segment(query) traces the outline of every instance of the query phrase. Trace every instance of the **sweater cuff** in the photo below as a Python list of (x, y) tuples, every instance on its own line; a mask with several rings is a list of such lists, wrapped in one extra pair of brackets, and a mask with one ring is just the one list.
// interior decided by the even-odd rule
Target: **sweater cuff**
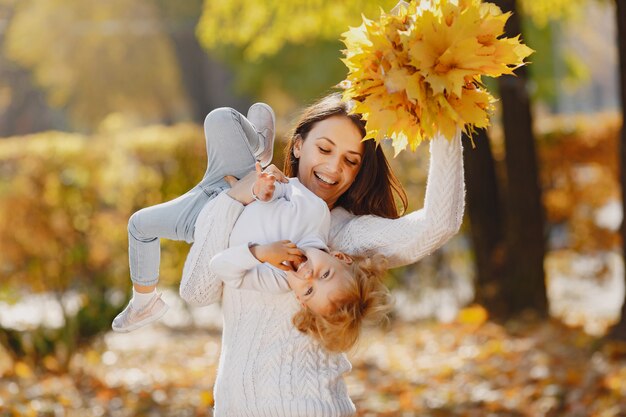
[(251, 252), (250, 248), (256, 244), (250, 242), (247, 244), (241, 245), (236, 247), (240, 265), (247, 270), (251, 269), (262, 264)]
[(430, 150), (431, 154), (451, 154), (460, 152), (462, 148), (462, 144), (461, 139), (462, 135), (460, 130), (457, 130), (453, 138), (446, 138), (443, 134), (439, 133), (430, 141)]

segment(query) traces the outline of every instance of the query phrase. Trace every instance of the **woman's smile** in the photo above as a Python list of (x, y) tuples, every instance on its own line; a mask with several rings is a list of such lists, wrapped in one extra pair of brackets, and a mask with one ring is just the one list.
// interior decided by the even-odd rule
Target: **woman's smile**
[(318, 172), (314, 171), (314, 174), (317, 179), (324, 185), (333, 186), (339, 183), (337, 182), (339, 181), (334, 180), (327, 176)]

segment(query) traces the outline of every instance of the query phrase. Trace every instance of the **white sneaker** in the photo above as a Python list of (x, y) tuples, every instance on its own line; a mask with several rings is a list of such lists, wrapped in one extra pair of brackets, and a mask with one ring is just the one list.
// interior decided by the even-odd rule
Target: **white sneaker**
[(270, 164), (273, 156), (275, 132), (275, 115), (271, 107), (265, 103), (258, 102), (252, 105), (249, 109), (247, 114), (247, 118), (255, 127), (262, 137), (261, 145), (255, 155), (255, 159), (258, 160), (263, 168)]
[(165, 302), (161, 298), (161, 294), (155, 294), (149, 302), (142, 309), (135, 309), (130, 302), (122, 312), (116, 316), (112, 323), (112, 329), (117, 332), (130, 332), (155, 321), (162, 317), (169, 308)]

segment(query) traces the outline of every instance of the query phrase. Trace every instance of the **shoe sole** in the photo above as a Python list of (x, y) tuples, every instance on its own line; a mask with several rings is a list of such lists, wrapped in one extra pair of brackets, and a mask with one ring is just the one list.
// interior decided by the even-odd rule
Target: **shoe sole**
[(160, 319), (168, 310), (170, 306), (165, 305), (163, 309), (158, 313), (143, 320), (127, 327), (123, 328), (116, 328), (112, 326), (112, 330), (119, 333), (127, 333), (149, 324)]
[(267, 110), (270, 114), (272, 118), (272, 122), (273, 130), (272, 138), (265, 138), (264, 151), (258, 158), (260, 165), (264, 168), (271, 163), (273, 156), (273, 147), (275, 139), (275, 114), (271, 107), (264, 103), (254, 103), (258, 106), (261, 106)]

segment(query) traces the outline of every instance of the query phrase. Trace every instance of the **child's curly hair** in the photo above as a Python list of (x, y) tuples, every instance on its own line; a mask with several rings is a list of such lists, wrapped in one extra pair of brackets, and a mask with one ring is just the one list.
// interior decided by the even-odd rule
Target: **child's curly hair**
[(330, 314), (322, 315), (316, 314), (308, 308), (304, 308), (294, 315), (292, 321), (296, 328), (300, 331), (308, 334), (320, 341), (323, 347), (330, 351), (337, 352), (344, 352), (353, 347), (357, 341), (363, 324), (376, 324), (389, 321), (388, 314), (391, 309), (391, 294), (383, 282), (387, 264), (385, 257), (381, 255), (375, 255), (370, 257), (352, 257), (353, 261), (349, 266), (351, 279), (346, 285), (341, 296), (333, 301), (333, 310)]

